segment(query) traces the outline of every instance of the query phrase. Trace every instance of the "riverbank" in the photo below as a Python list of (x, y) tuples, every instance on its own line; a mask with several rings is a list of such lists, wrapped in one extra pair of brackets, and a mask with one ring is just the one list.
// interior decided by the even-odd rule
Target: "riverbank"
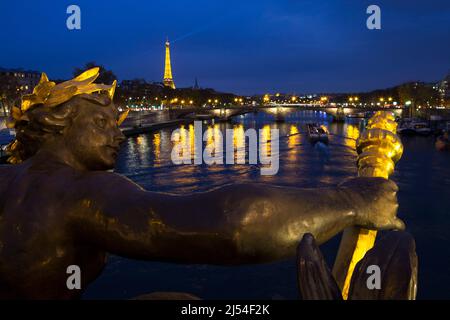
[(178, 119), (176, 120), (170, 120), (162, 122), (157, 123), (143, 124), (137, 124), (133, 126), (129, 126), (121, 128), (123, 134), (127, 137), (128, 137), (144, 133), (152, 132), (158, 130), (165, 128), (170, 127), (188, 124), (192, 122), (194, 120), (192, 119)]

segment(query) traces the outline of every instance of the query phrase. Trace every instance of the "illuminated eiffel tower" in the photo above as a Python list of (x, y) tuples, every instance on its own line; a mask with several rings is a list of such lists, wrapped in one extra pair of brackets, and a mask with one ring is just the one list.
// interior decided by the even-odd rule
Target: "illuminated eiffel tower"
[(167, 40), (165, 44), (166, 49), (165, 58), (165, 66), (163, 82), (164, 86), (169, 87), (173, 89), (175, 89), (175, 85), (172, 76), (171, 62), (170, 55), (170, 44), (168, 40)]

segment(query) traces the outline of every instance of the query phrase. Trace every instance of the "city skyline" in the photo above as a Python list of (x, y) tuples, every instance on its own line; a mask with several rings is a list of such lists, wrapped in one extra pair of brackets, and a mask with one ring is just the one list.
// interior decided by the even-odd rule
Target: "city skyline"
[[(382, 14), (382, 30), (368, 30), (365, 25), (368, 2), (339, 4), (335, 1), (323, 1), (320, 5), (311, 1), (277, 3), (267, 0), (258, 2), (215, 4), (199, 1), (188, 8), (178, 0), (169, 4), (158, 1), (131, 6), (108, 3), (107, 7), (98, 2), (77, 1), (82, 13), (82, 30), (70, 31), (65, 26), (67, 3), (54, 4), (47, 1), (33, 10), (23, 11), (21, 6), (11, 3), (0, 3), (1, 21), (11, 29), (1, 28), (3, 41), (8, 44), (0, 54), (1, 67), (31, 69), (45, 71), (51, 78), (69, 78), (74, 68), (93, 60), (115, 73), (119, 79), (143, 78), (149, 81), (161, 81), (164, 69), (164, 43), (167, 36), (171, 42), (173, 76), (179, 87), (190, 87), (197, 77), (201, 86), (214, 88), (220, 91), (248, 95), (269, 92), (361, 92), (391, 87), (409, 81), (438, 81), (445, 77), (450, 67), (448, 57), (450, 32), (448, 26), (450, 5), (442, 1), (430, 1), (426, 4), (415, 1), (393, 4), (386, 1), (378, 1)], [(28, 23), (24, 24), (16, 19), (18, 11)]]

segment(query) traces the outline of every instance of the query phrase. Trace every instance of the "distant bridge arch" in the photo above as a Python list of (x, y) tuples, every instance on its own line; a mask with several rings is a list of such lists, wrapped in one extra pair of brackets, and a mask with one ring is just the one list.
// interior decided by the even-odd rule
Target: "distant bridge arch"
[(285, 116), (291, 112), (306, 110), (315, 111), (320, 111), (324, 112), (338, 120), (342, 120), (348, 115), (368, 112), (372, 112), (381, 110), (394, 112), (397, 116), (401, 116), (404, 108), (348, 107), (329, 105), (294, 104), (271, 104), (269, 105), (243, 106), (231, 106), (210, 108), (192, 107), (169, 109), (169, 114), (171, 119), (193, 118), (213, 118), (225, 121), (230, 120), (231, 118), (249, 113), (263, 112), (274, 115), (276, 120), (284, 120)]

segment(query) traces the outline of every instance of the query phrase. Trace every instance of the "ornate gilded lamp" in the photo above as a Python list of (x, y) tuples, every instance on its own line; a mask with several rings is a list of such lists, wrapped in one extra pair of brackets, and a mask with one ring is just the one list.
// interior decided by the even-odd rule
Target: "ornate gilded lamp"
[[(360, 136), (357, 141), (357, 149), (358, 157), (357, 161), (358, 169), (358, 176), (365, 177), (382, 177), (386, 179), (393, 173), (396, 162), (401, 158), (403, 151), (403, 146), (400, 139), (396, 133), (397, 125), (391, 112), (378, 111), (369, 121), (365, 131)], [(356, 265), (374, 245), (376, 239), (377, 231), (354, 227), (345, 229), (341, 242), (335, 264), (333, 270), (333, 274), (338, 284), (341, 287), (343, 299), (347, 299), (353, 271)]]

